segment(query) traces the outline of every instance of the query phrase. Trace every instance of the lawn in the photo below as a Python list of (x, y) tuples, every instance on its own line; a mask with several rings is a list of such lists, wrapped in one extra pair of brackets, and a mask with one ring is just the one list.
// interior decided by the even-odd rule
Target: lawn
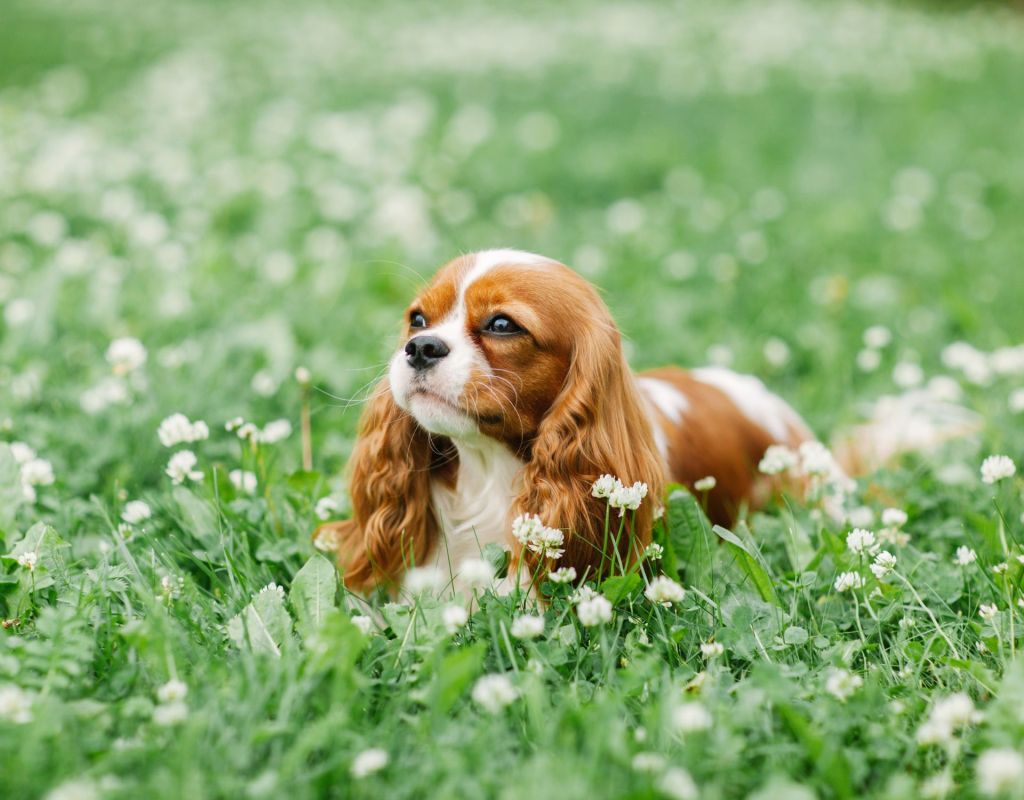
[[(320, 3), (6, 0), (0, 34), (0, 798), (105, 798), (786, 798), (1024, 796), (1024, 590), (1024, 509), (1020, 475), (984, 482), (986, 456), (1024, 457), (1024, 17), (999, 3), (719, 2)], [(978, 434), (861, 478), (845, 526), (796, 498), (750, 516), (731, 532), (711, 529), (696, 497), (674, 490), (658, 537), (666, 553), (644, 565), (647, 577), (663, 569), (686, 590), (653, 604), (639, 576), (591, 587), (614, 608), (580, 606), (571, 586), (545, 581), (546, 605), (478, 589), (467, 619), (428, 591), (404, 605), (349, 597), (310, 536), (321, 517), (347, 515), (343, 473), (362, 403), (395, 346), (402, 309), (431, 271), (458, 253), (501, 245), (540, 252), (569, 263), (603, 290), (636, 368), (717, 363), (760, 376), (801, 411), (822, 438), (861, 420), (877, 398), (916, 389), (966, 405), (984, 421)], [(312, 461), (303, 464), (302, 410), (309, 410)]]

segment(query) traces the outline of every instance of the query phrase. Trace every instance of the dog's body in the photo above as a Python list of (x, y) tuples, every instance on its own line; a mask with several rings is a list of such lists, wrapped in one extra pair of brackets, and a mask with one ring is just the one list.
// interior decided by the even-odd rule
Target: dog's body
[(669, 367), (633, 376), (623, 358), (619, 333), (601, 299), (587, 282), (559, 262), (519, 251), (487, 251), (458, 258), (444, 267), (410, 307), (405, 337), (365, 413), (350, 469), (354, 519), (326, 525), (335, 540), (347, 585), (362, 592), (381, 584), (398, 586), (409, 566), (436, 565), (456, 579), (460, 564), (490, 542), (513, 548), (515, 559), (538, 561), (511, 537), (511, 519), (526, 512), (565, 532), (565, 554), (558, 563), (594, 578), (606, 562), (601, 548), (608, 505), (590, 493), (595, 480), (603, 474), (648, 485), (648, 499), (627, 515), (619, 563), (633, 561), (650, 540), (654, 514), (668, 480), (690, 485), (709, 476), (716, 480), (706, 500), (711, 519), (727, 525), (741, 508), (757, 506), (771, 496), (772, 486), (756, 467), (770, 444), (797, 446), (814, 438), (798, 415), (756, 379), (718, 368), (688, 371)]

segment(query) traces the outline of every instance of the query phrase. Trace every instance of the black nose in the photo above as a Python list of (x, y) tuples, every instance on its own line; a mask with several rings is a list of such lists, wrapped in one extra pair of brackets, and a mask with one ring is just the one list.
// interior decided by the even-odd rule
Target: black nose
[(409, 340), (405, 347), (405, 352), (407, 356), (407, 362), (413, 367), (418, 370), (429, 368), (449, 353), (449, 348), (441, 339), (435, 336), (421, 335)]

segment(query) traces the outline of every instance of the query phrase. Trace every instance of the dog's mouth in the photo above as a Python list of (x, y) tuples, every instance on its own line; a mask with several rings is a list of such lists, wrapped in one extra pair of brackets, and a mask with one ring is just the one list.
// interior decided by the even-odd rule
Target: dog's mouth
[(504, 421), (500, 414), (489, 414), (470, 411), (436, 392), (422, 385), (414, 385), (409, 389), (408, 396), (409, 402), (417, 398), (421, 398), (442, 406), (460, 415), (468, 418), (480, 425), (496, 425)]

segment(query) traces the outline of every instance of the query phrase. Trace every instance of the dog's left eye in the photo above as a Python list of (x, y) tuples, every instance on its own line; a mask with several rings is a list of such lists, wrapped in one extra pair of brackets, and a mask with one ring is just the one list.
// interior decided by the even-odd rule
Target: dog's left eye
[(521, 332), (524, 330), (509, 317), (505, 315), (496, 315), (487, 322), (483, 330), (490, 333), (501, 334), (512, 334)]
[(425, 316), (419, 312), (415, 312), (410, 315), (410, 327), (415, 328), (424, 328), (428, 325)]

